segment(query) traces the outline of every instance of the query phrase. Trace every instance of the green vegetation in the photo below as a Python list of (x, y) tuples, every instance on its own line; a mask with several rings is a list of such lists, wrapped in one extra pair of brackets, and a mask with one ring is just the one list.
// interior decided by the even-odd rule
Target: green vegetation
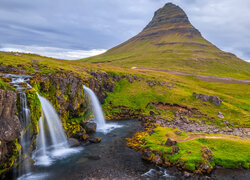
[(4, 82), (2, 78), (0, 78), (0, 89), (7, 90), (8, 89), (12, 90), (16, 90), (11, 86), (9, 84), (9, 83)]
[[(84, 59), (81, 61), (88, 62), (106, 64), (121, 67), (127, 68), (138, 67), (144, 67), (165, 69), (170, 70), (177, 72), (184, 72), (193, 74), (208, 75), (227, 77), (239, 78), (246, 79), (250, 78), (249, 68), (250, 70), (250, 63), (244, 61), (239, 59), (235, 56), (229, 53), (225, 53), (218, 49), (214, 46), (208, 43), (202, 43), (208, 46), (205, 47), (201, 46), (193, 46), (189, 44), (166, 45), (162, 46), (154, 45), (159, 42), (142, 42), (132, 41), (125, 44), (114, 48), (101, 55)], [(179, 41), (184, 44), (186, 40), (184, 39)], [(162, 42), (169, 42), (168, 38)], [(173, 42), (178, 43), (178, 39)], [(196, 41), (192, 41), (191, 43), (196, 43)]]
[(38, 122), (41, 116), (42, 116), (40, 100), (38, 99), (37, 92), (35, 89), (31, 89), (26, 92), (27, 96), (27, 100), (30, 111), (30, 115), (31, 123), (29, 129), (30, 127), (30, 136), (35, 138), (39, 131), (38, 124)]
[[(216, 135), (210, 134), (203, 138), (204, 134), (194, 133), (186, 133), (177, 129), (173, 129), (166, 127), (157, 127), (151, 136), (144, 136), (145, 144), (141, 146), (143, 149), (148, 148), (152, 149), (153, 151), (157, 151), (162, 152), (164, 157), (165, 161), (175, 164), (182, 162), (185, 168), (192, 171), (197, 170), (204, 160), (202, 157), (201, 152), (202, 147), (207, 147), (212, 151), (213, 157), (213, 161), (209, 163), (211, 166), (218, 165), (227, 168), (236, 168), (241, 166), (245, 168), (250, 168), (250, 143), (249, 139), (243, 139), (236, 137), (232, 136), (220, 135)], [(170, 138), (178, 142), (176, 145), (181, 149), (176, 153), (171, 155), (171, 147), (166, 146), (165, 143), (168, 138)], [(182, 133), (178, 135), (174, 132), (176, 132), (177, 131)], [(193, 136), (193, 138), (189, 140), (188, 139), (189, 136)]]
[[(111, 107), (120, 106), (125, 106), (132, 110), (141, 110), (145, 114), (149, 114), (150, 109), (161, 113), (161, 116), (173, 117), (175, 110), (171, 109), (157, 109), (152, 106), (147, 105), (153, 102), (159, 102), (184, 105), (190, 108), (197, 108), (201, 113), (209, 115), (207, 116), (215, 119), (210, 119), (206, 117), (202, 118), (202, 117), (191, 119), (200, 121), (205, 120), (209, 124), (217, 124), (223, 126), (222, 119), (217, 118), (217, 113), (222, 112), (227, 120), (231, 123), (237, 126), (250, 126), (250, 116), (249, 112), (250, 106), (250, 92), (248, 91), (249, 85), (241, 85), (209, 82), (201, 81), (194, 78), (182, 77), (165, 73), (147, 72), (147, 76), (142, 76), (146, 79), (143, 81), (135, 81), (131, 83), (124, 79), (116, 84), (114, 92), (108, 94), (104, 105), (105, 113), (108, 114), (116, 113), (118, 110)], [(218, 96), (224, 101), (219, 107), (209, 102), (204, 102), (200, 99), (196, 99), (192, 94), (194, 92), (204, 94)], [(146, 81), (151, 80), (150, 76), (162, 81), (166, 83), (166, 85), (157, 85), (150, 87)], [(174, 87), (168, 87), (168, 83), (174, 83)]]

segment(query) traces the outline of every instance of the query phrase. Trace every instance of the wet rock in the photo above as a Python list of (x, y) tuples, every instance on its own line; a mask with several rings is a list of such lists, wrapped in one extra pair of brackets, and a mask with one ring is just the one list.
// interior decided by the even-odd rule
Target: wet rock
[(222, 112), (218, 112), (218, 116), (216, 117), (223, 119), (224, 119), (224, 116)]
[(13, 91), (0, 89), (0, 169), (3, 170), (0, 174), (6, 169), (10, 168), (13, 164), (13, 162), (12, 161), (16, 159), (18, 154), (13, 154), (15, 153), (16, 145), (14, 144), (14, 140), (16, 140), (20, 135), (22, 128), (17, 116), (17, 107), (16, 109), (17, 96), (15, 92)]
[(165, 144), (167, 146), (171, 146), (176, 145), (177, 142), (172, 140), (171, 138), (168, 138)]
[(77, 139), (73, 138), (69, 138), (68, 140), (70, 147), (75, 147), (80, 146), (80, 143)]
[(212, 167), (208, 164), (204, 163), (199, 166), (199, 171), (200, 171), (204, 173), (209, 173), (210, 172)]
[(159, 154), (157, 154), (152, 158), (152, 162), (158, 165), (163, 163), (163, 162)]
[(100, 143), (102, 139), (100, 138), (102, 137), (97, 137), (99, 138), (91, 138), (88, 140), (92, 143)]
[(87, 141), (89, 137), (89, 135), (87, 134), (83, 134), (82, 139), (84, 140), (82, 141)]
[(184, 171), (184, 177), (187, 178), (191, 177), (192, 175), (193, 174), (186, 171)]
[(97, 160), (101, 159), (101, 156), (99, 155), (92, 155), (88, 156), (88, 159), (93, 160)]
[(85, 129), (87, 133), (92, 133), (96, 132), (96, 128), (97, 126), (95, 122), (93, 121), (89, 121), (84, 124), (84, 129)]
[(180, 148), (177, 146), (172, 146), (171, 150), (171, 154), (174, 154), (179, 152)]
[(147, 160), (151, 160), (152, 150), (151, 152), (150, 148), (148, 148), (146, 149), (141, 151), (141, 155), (142, 159)]

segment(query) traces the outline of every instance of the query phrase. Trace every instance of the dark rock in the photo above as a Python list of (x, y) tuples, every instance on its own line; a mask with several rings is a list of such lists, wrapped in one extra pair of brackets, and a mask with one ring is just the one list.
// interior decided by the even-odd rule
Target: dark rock
[(88, 159), (93, 160), (97, 160), (101, 159), (101, 156), (99, 155), (92, 155), (88, 156)]
[(92, 133), (96, 132), (96, 126), (97, 126), (95, 122), (93, 121), (89, 121), (85, 123), (84, 126), (85, 129), (87, 133)]
[(210, 96), (210, 99), (209, 100), (214, 104), (218, 106), (221, 105), (222, 101), (218, 96)]
[(222, 101), (218, 96), (212, 96), (201, 94), (192, 93), (194, 94), (192, 95), (196, 97), (196, 99), (201, 99), (203, 101), (209, 101), (218, 106), (221, 105)]
[(77, 139), (73, 138), (69, 138), (68, 140), (70, 147), (75, 147), (80, 146), (80, 143)]
[(22, 128), (17, 116), (17, 109), (16, 105), (17, 101), (17, 96), (15, 92), (13, 91), (0, 89), (0, 169), (3, 170), (1, 173), (6, 169), (10, 168), (13, 164), (13, 159), (17, 158), (16, 154), (14, 154), (16, 147), (15, 143), (14, 145), (14, 140), (16, 140), (20, 135)]
[(101, 137), (97, 137), (99, 138), (91, 138), (88, 140), (92, 143), (100, 143), (101, 141)]
[(179, 152), (180, 148), (177, 146), (172, 146), (171, 150), (171, 154), (174, 154)]
[(230, 125), (229, 121), (225, 120), (224, 122), (228, 127)]
[(177, 142), (172, 140), (171, 138), (168, 138), (165, 144), (167, 146), (171, 146), (176, 145)]
[(124, 75), (123, 77), (127, 78), (130, 83), (133, 83), (133, 80), (131, 76), (129, 75)]
[(142, 150), (141, 155), (142, 159), (147, 160), (151, 160), (152, 151), (148, 148), (144, 150)]
[(140, 79), (139, 78), (138, 76), (134, 75), (133, 74), (133, 78), (136, 80)]
[(156, 114), (155, 113), (154, 111), (150, 111), (150, 115), (152, 116)]
[(158, 165), (161, 164), (162, 164), (163, 161), (162, 160), (159, 154), (157, 154), (152, 158), (152, 162)]
[(147, 81), (148, 85), (151, 87), (155, 86), (156, 84), (156, 82), (152, 81)]
[(203, 146), (201, 150), (201, 155), (203, 159), (209, 161), (209, 162), (214, 160), (213, 157), (213, 153), (212, 152), (208, 147), (204, 146)]

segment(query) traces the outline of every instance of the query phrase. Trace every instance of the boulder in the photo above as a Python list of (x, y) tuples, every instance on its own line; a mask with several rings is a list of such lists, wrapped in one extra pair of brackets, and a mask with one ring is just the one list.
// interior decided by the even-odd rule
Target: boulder
[(211, 96), (203, 94), (199, 94), (193, 93), (193, 96), (197, 97), (195, 98), (197, 99), (201, 99), (203, 101), (209, 101), (214, 104), (218, 106), (221, 105), (222, 101), (218, 96)]
[(89, 121), (84, 124), (84, 129), (85, 129), (87, 133), (92, 133), (96, 132), (96, 126), (97, 126), (95, 122), (93, 121)]
[(165, 144), (167, 146), (171, 146), (176, 145), (177, 142), (172, 140), (171, 138), (168, 138)]
[(157, 154), (152, 158), (152, 162), (156, 164), (157, 165), (164, 163), (163, 162), (159, 154)]
[(68, 140), (70, 147), (75, 147), (80, 146), (80, 143), (77, 139), (73, 138), (69, 138)]
[(147, 161), (151, 160), (152, 150), (151, 152), (150, 148), (146, 148), (148, 149), (145, 149), (141, 151), (141, 155), (142, 159), (147, 160), (149, 160)]
[(179, 152), (180, 148), (177, 146), (172, 146), (171, 150), (171, 154), (174, 154)]

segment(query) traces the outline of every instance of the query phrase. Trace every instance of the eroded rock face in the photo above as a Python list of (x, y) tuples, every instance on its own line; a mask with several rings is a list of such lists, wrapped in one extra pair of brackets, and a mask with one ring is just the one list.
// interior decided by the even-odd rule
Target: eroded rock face
[(20, 135), (22, 128), (17, 116), (17, 107), (16, 109), (17, 96), (15, 92), (14, 91), (6, 90), (1, 90), (0, 88), (0, 169), (2, 170), (10, 168), (12, 165), (12, 161), (14, 161), (9, 158), (15, 156), (14, 151), (15, 147), (14, 142)]
[(57, 110), (58, 110), (60, 115), (63, 115), (67, 110), (69, 113), (69, 117), (77, 117), (79, 113), (84, 111), (86, 104), (84, 104), (83, 93), (82, 84), (83, 86), (83, 80), (79, 77), (72, 75), (74, 74), (68, 73), (60, 73), (56, 74), (53, 74), (43, 75), (37, 78), (36, 80), (39, 85), (40, 85), (40, 91), (46, 93), (52, 97), (48, 97), (48, 98), (54, 105), (58, 106)]

